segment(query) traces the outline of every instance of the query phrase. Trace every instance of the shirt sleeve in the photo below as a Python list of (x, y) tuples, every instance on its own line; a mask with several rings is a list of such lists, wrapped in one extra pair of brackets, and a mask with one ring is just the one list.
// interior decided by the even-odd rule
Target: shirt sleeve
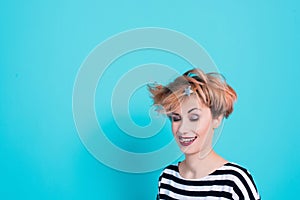
[(241, 168), (240, 170), (238, 169), (235, 177), (233, 191), (233, 199), (236, 200), (244, 199), (247, 200), (259, 200), (261, 199), (256, 186), (253, 178), (251, 174), (245, 169)]
[(163, 173), (162, 171), (161, 173), (158, 180), (158, 191), (156, 196), (156, 200), (159, 200), (160, 198), (160, 189), (161, 181)]

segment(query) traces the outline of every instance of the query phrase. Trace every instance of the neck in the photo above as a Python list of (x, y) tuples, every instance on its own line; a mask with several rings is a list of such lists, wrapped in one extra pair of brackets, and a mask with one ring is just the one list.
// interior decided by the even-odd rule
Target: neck
[(201, 157), (197, 154), (185, 155), (185, 159), (181, 168), (181, 170), (186, 177), (189, 178), (199, 178), (205, 176), (214, 171), (218, 168), (225, 164), (227, 161), (217, 154), (212, 150), (204, 157)]

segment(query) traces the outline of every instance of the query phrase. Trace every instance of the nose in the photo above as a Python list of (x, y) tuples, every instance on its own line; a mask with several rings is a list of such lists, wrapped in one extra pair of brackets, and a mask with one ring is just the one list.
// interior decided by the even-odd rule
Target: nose
[(183, 135), (189, 132), (190, 129), (188, 121), (187, 123), (186, 120), (182, 120), (182, 121), (179, 127), (178, 132)]

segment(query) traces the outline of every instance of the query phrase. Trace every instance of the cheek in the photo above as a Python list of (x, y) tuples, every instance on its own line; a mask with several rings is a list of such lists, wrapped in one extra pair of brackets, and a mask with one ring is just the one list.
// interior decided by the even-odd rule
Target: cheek
[(211, 123), (208, 121), (200, 123), (199, 123), (198, 127), (194, 130), (197, 134), (202, 135), (206, 135), (212, 130)]
[(178, 131), (179, 127), (179, 123), (173, 123), (173, 121), (171, 125), (172, 129), (172, 133), (175, 135)]

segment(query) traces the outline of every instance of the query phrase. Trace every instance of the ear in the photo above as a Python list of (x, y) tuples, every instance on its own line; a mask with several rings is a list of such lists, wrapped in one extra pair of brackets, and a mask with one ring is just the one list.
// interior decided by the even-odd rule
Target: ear
[(215, 118), (213, 118), (213, 129), (214, 129), (218, 128), (222, 121), (224, 116), (222, 115), (219, 116)]

